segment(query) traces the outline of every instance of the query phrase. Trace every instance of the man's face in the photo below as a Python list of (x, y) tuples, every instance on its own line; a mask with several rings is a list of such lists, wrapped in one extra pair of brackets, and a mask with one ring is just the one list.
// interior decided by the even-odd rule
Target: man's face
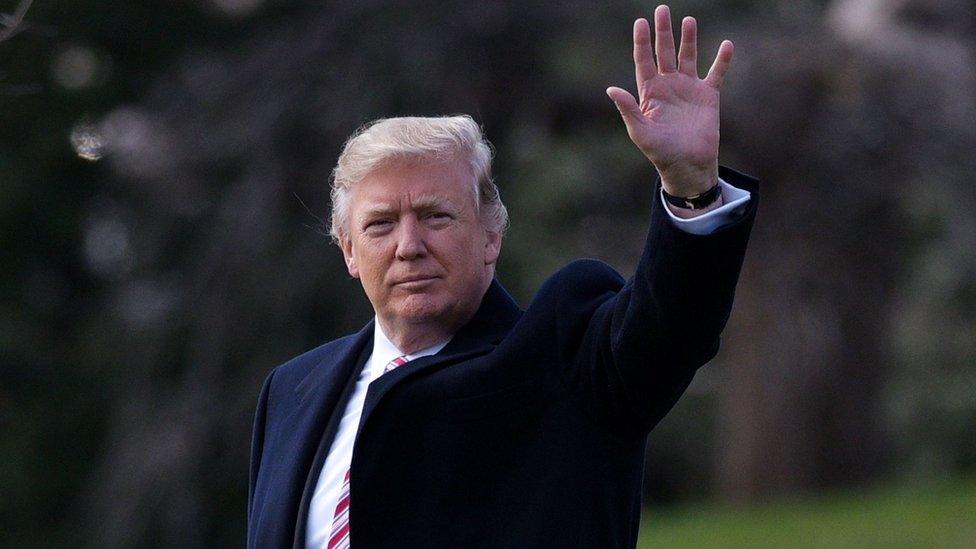
[(479, 219), (475, 201), (473, 176), (469, 167), (460, 162), (445, 163), (401, 163), (378, 169), (350, 189), (350, 203), (346, 229), (347, 235), (341, 245), (350, 275), (361, 280), (364, 289), (386, 331), (400, 332), (419, 326), (453, 333), (474, 314), (491, 280), (500, 248), (500, 235), (486, 231)]

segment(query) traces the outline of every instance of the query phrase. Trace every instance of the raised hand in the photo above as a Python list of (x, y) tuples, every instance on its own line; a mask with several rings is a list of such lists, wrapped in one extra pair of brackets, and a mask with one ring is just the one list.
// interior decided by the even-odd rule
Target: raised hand
[(626, 90), (616, 87), (607, 88), (607, 93), (619, 109), (631, 139), (654, 165), (660, 174), (665, 191), (676, 196), (690, 196), (709, 190), (718, 180), (719, 117), (719, 91), (732, 59), (733, 45), (731, 41), (723, 41), (706, 78), (700, 79), (697, 72), (697, 24), (695, 18), (687, 17), (682, 21), (680, 49), (676, 59), (669, 7), (662, 5), (655, 10), (655, 48), (652, 52), (649, 23), (643, 18), (634, 23), (634, 59), (639, 102)]

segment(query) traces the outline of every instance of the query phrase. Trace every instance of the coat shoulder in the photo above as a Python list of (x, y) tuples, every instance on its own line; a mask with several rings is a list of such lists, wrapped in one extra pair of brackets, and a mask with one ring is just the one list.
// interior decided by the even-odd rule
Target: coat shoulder
[(619, 291), (625, 282), (624, 278), (612, 267), (606, 263), (595, 259), (580, 259), (571, 262), (550, 276), (542, 285), (533, 300), (533, 305), (550, 305), (554, 302), (568, 301), (572, 303), (577, 303), (601, 296), (605, 298), (607, 294)]
[(304, 380), (311, 370), (327, 359), (339, 355), (355, 342), (358, 334), (351, 334), (325, 343), (301, 354), (279, 365), (269, 373), (268, 378), (274, 377), (274, 390), (281, 388), (287, 388), (294, 389)]

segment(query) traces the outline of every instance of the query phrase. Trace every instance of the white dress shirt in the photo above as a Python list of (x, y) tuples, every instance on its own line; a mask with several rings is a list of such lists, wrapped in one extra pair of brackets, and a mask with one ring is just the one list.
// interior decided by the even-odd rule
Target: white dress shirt
[[(306, 545), (310, 548), (326, 548), (330, 537), (335, 510), (338, 503), (345, 475), (351, 464), (352, 453), (369, 384), (383, 374), (387, 364), (396, 358), (403, 355), (383, 332), (377, 319), (374, 323), (374, 335), (372, 352), (357, 380), (342, 417), (333, 443), (321, 471), (310, 503), (306, 534)], [(751, 196), (750, 192), (731, 186), (719, 178), (724, 205), (694, 218), (684, 219), (675, 216), (663, 196), (663, 189), (660, 198), (673, 222), (683, 231), (699, 235), (707, 234), (732, 221), (741, 214)], [(408, 360), (435, 354), (447, 345), (449, 340), (406, 356)]]

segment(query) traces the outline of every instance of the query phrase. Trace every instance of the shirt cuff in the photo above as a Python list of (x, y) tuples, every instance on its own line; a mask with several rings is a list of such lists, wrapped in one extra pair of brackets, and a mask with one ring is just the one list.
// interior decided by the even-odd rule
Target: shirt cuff
[(660, 194), (660, 199), (675, 226), (688, 233), (699, 235), (707, 235), (732, 222), (742, 214), (751, 197), (751, 192), (730, 185), (719, 177), (719, 183), (724, 204), (720, 207), (698, 216), (686, 219), (678, 217), (673, 213), (664, 198), (662, 188)]

